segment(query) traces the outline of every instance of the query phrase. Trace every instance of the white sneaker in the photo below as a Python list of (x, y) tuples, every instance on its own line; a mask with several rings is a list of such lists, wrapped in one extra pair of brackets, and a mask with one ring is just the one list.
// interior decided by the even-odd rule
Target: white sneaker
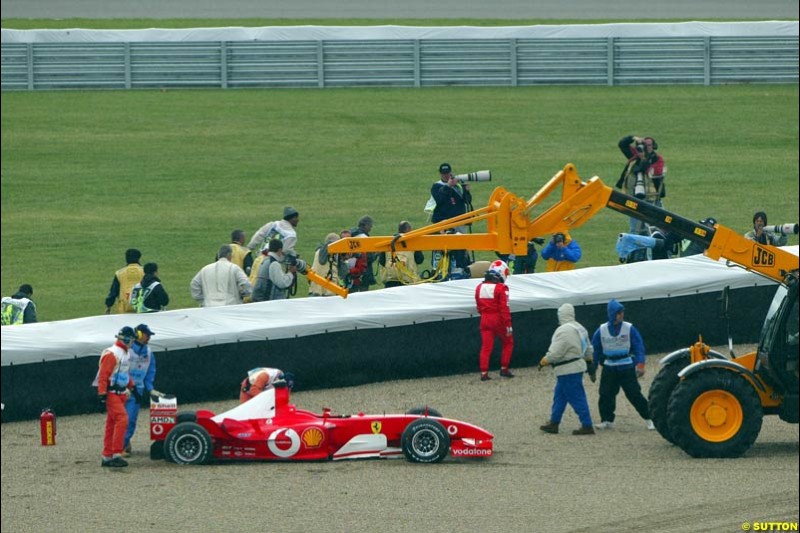
[(614, 423), (609, 421), (603, 421), (595, 425), (595, 428), (600, 429), (613, 429), (614, 427)]
[(644, 422), (646, 422), (646, 426), (648, 430), (654, 430), (656, 429), (654, 424), (652, 420), (650, 419), (648, 419)]

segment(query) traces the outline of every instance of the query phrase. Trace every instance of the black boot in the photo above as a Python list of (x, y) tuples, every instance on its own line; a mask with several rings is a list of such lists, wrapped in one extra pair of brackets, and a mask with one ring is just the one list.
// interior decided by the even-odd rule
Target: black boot
[(552, 434), (557, 434), (559, 431), (559, 424), (548, 421), (548, 423), (539, 427), (541, 431)]

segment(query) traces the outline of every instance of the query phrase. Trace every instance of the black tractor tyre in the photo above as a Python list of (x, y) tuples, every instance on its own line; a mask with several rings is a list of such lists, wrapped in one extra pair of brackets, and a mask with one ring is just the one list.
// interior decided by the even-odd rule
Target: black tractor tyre
[[(732, 458), (741, 456), (751, 447), (757, 438), (761, 428), (763, 417), (763, 410), (758, 395), (753, 386), (744, 376), (727, 369), (713, 368), (700, 371), (687, 377), (676, 386), (670, 398), (668, 406), (668, 425), (677, 445), (691, 456), (699, 458)], [(721, 398), (711, 402), (714, 409), (726, 413), (725, 420), (720, 429), (707, 425), (700, 410), (703, 404), (703, 395), (708, 394), (712, 395), (717, 394)]]
[(183, 465), (192, 465), (207, 464), (212, 456), (212, 440), (205, 428), (193, 422), (183, 422), (173, 427), (168, 434), (164, 442), (164, 448), (165, 454), (171, 462)]
[(425, 406), (419, 406), (408, 410), (405, 414), (410, 415), (424, 415), (435, 417), (441, 417), (443, 416), (437, 409)]
[(687, 349), (687, 356), (671, 361), (660, 369), (658, 373), (651, 383), (648, 396), (648, 404), (650, 417), (656, 429), (660, 435), (670, 443), (675, 444), (675, 441), (669, 428), (667, 409), (670, 396), (680, 381), (678, 373), (691, 363)]
[(437, 463), (443, 460), (448, 454), (450, 446), (450, 438), (444, 426), (436, 420), (429, 418), (421, 418), (411, 422), (402, 433), (401, 442), (401, 448), (408, 461), (419, 463)]

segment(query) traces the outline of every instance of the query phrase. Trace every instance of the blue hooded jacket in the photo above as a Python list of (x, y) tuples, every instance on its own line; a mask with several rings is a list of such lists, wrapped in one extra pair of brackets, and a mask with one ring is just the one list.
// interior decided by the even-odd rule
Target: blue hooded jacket
[[(130, 347), (133, 354), (130, 374), (139, 393), (143, 394), (147, 391), (153, 390), (154, 386), (154, 381), (156, 373), (156, 364), (155, 357), (152, 350), (148, 344), (142, 344), (135, 340)], [(133, 358), (139, 359), (149, 356), (149, 362), (146, 369), (141, 369), (138, 364), (134, 364)]]
[(580, 259), (582, 255), (581, 249), (577, 242), (571, 238), (564, 248), (558, 248), (551, 240), (541, 251), (541, 257), (546, 260), (553, 259), (556, 261), (567, 261), (577, 263)]
[[(633, 324), (630, 329), (630, 353), (636, 365), (645, 363), (645, 346), (642, 337)], [(613, 299), (608, 302), (607, 311), (609, 332), (616, 337), (619, 333), (621, 328), (621, 324), (615, 324), (616, 316), (619, 311), (624, 311), (624, 306), (615, 299)], [(592, 338), (592, 342), (594, 350), (594, 362), (595, 366), (599, 365), (604, 361), (605, 356), (603, 352), (600, 328), (598, 327)], [(630, 369), (634, 364), (622, 365), (612, 367), (616, 370)]]

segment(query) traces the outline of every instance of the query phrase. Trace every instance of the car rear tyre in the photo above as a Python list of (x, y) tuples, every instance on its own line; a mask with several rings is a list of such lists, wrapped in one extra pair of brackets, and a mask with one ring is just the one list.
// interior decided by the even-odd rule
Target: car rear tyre
[(150, 451), (150, 460), (161, 460), (165, 459), (164, 448), (164, 441), (160, 440), (151, 442)]
[(193, 422), (182, 422), (174, 427), (169, 433), (164, 442), (165, 454), (173, 463), (195, 465), (208, 463), (212, 455), (212, 440), (205, 428)]
[(442, 424), (436, 420), (428, 418), (422, 418), (413, 421), (403, 430), (401, 441), (402, 450), (406, 458), (411, 462), (424, 463), (436, 463), (441, 461), (447, 456), (450, 446), (450, 437)]
[(722, 369), (707, 369), (688, 376), (675, 387), (668, 404), (668, 425), (677, 445), (693, 457), (727, 458), (740, 456), (750, 448), (759, 434), (763, 417), (763, 410), (755, 389), (745, 377), (730, 370)]
[(678, 373), (690, 363), (689, 351), (687, 349), (685, 357), (673, 360), (663, 367), (662, 367), (654, 379), (649, 389), (648, 402), (650, 417), (656, 429), (662, 437), (674, 445), (675, 441), (669, 428), (668, 422), (667, 409), (670, 396), (680, 381)]
[(176, 424), (184, 422), (196, 422), (197, 418), (195, 411), (188, 411), (186, 412), (182, 412), (177, 414), (176, 420)]
[(437, 417), (441, 417), (443, 416), (437, 409), (426, 406), (420, 406), (408, 410), (406, 413), (408, 415), (419, 415)]

